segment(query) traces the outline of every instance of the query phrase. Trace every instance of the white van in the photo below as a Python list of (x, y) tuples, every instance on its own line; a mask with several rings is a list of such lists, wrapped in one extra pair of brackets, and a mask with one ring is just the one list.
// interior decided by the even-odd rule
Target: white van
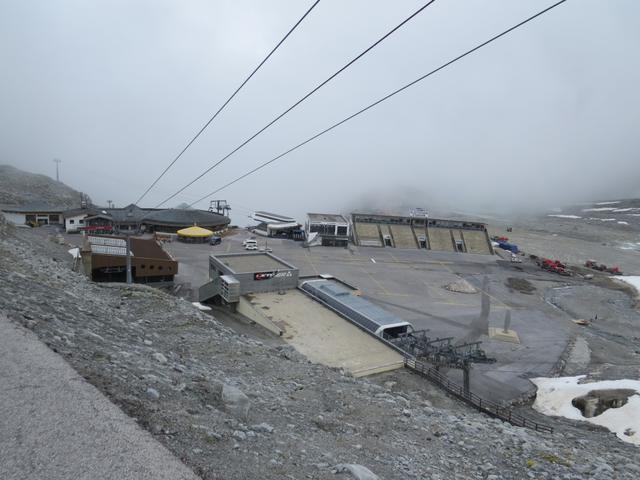
[(248, 239), (243, 242), (245, 250), (258, 250), (258, 245), (256, 240)]

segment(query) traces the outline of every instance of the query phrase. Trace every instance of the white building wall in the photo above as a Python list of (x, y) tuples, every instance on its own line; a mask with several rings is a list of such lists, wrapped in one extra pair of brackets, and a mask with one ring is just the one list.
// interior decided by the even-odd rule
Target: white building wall
[(66, 232), (77, 232), (79, 228), (84, 226), (84, 219), (88, 216), (85, 214), (69, 217), (65, 217), (65, 228)]
[(22, 225), (26, 224), (26, 216), (24, 213), (2, 212), (5, 218), (10, 222), (16, 225)]

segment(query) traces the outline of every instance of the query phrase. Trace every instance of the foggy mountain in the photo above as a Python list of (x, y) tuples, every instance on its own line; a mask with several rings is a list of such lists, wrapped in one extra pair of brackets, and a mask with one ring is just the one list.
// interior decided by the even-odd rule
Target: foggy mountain
[(79, 208), (81, 201), (81, 193), (68, 186), (45, 175), (30, 173), (8, 165), (0, 165), (0, 204), (13, 205), (19, 206), (36, 203), (57, 207)]
[[(372, 203), (469, 212), (541, 210), (590, 199), (624, 198), (638, 195), (640, 137), (636, 133), (640, 118), (640, 56), (627, 54), (640, 44), (639, 1), (571, 1), (265, 168), (215, 195), (230, 202), (239, 220), (250, 210), (269, 210), (299, 217), (306, 212), (362, 210)], [(0, 156), (13, 165), (42, 173), (53, 171), (52, 157), (61, 158), (61, 179), (92, 193), (97, 203), (125, 205), (135, 201), (309, 6), (293, 0), (183, 3), (117, 2), (8, 2), (0, 6), (0, 59), (7, 74), (0, 79)], [(539, 0), (507, 1), (453, 0), (432, 5), (251, 143), (163, 206), (191, 203), (381, 97), (540, 10)], [(322, 2), (143, 200), (142, 207), (154, 207), (232, 150), (422, 4), (359, 0), (351, 2)], [(207, 209), (210, 197), (194, 206)]]

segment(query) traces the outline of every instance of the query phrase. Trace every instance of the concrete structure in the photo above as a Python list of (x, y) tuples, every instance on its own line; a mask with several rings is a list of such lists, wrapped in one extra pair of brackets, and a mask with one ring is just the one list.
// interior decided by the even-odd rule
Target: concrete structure
[(338, 214), (330, 214), (308, 213), (305, 225), (305, 232), (307, 241), (310, 241), (313, 233), (317, 234), (318, 244), (325, 246), (340, 246), (347, 247), (351, 234), (350, 223), (346, 218)]
[(492, 254), (493, 250), (486, 227), (483, 223), (460, 220), (433, 219), (425, 216), (397, 216), (353, 213), (352, 218), (354, 242), (361, 246), (391, 247), (409, 249), (422, 248), (436, 251), (483, 254)]
[(67, 208), (37, 203), (33, 203), (22, 206), (10, 205), (0, 205), (0, 210), (8, 221), (16, 225), (42, 226), (43, 225), (60, 225), (63, 221), (63, 213)]
[(359, 291), (343, 282), (329, 276), (325, 275), (302, 279), (300, 289), (316, 300), (331, 308), (356, 325), (370, 333), (385, 339), (394, 338), (413, 331), (412, 325), (404, 320), (384, 310), (358, 295)]
[(263, 211), (257, 211), (250, 217), (260, 223), (250, 229), (254, 232), (259, 235), (270, 237), (281, 237), (298, 239), (302, 240), (301, 224), (294, 219), (290, 217)]
[(310, 298), (298, 290), (288, 290), (283, 294), (273, 292), (248, 295), (246, 301), (238, 311), (249, 318), (281, 335), (283, 339), (311, 361), (337, 368), (342, 368), (357, 377), (403, 368), (403, 359), (402, 355), (370, 335), (364, 332), (321, 304)]
[[(496, 401), (509, 401), (534, 392), (536, 387), (527, 379), (533, 376), (549, 376), (555, 363), (564, 351), (575, 327), (566, 314), (537, 295), (522, 294), (508, 287), (507, 280), (513, 276), (541, 281), (540, 292), (548, 287), (561, 286), (572, 279), (541, 271), (537, 266), (526, 267), (520, 272), (507, 262), (502, 262), (493, 255), (462, 255), (454, 251), (442, 252), (417, 249), (360, 247), (347, 249), (320, 246), (308, 250), (289, 240), (272, 239), (268, 242), (273, 254), (298, 268), (301, 277), (327, 273), (358, 287), (362, 297), (410, 323), (418, 330), (428, 329), (431, 337), (449, 337), (470, 342), (481, 340), (488, 355), (498, 358), (497, 364), (475, 365), (471, 377), (471, 388), (477, 395)], [(505, 311), (511, 309), (513, 318), (509, 328), (518, 332), (521, 345), (478, 336), (477, 321), (482, 308), (480, 294), (459, 293), (442, 288), (463, 278), (477, 290), (481, 291), (483, 276), (489, 276), (491, 306), (488, 322), (489, 327), (503, 328)], [(191, 245), (175, 242), (166, 246), (180, 262), (182, 282), (200, 286), (207, 281), (210, 255), (213, 249), (208, 245)], [(225, 237), (224, 251), (245, 252), (242, 242), (250, 233), (239, 230), (238, 234)], [(452, 370), (446, 374), (460, 385), (463, 381), (461, 372)], [(271, 315), (270, 311), (254, 306), (258, 313)]]
[[(236, 303), (238, 300), (237, 296), (250, 293), (280, 291), (296, 288), (298, 283), (298, 268), (267, 252), (247, 252), (240, 253), (213, 255), (209, 256), (209, 276), (211, 281), (201, 289), (200, 301), (219, 295), (228, 303)], [(225, 298), (225, 289), (233, 289), (235, 295)], [(235, 289), (236, 281), (238, 286), (237, 294)]]
[(0, 422), (2, 429), (0, 440), (0, 477), (4, 480), (22, 479), (41, 480), (96, 479), (109, 480), (195, 480), (199, 478), (167, 449), (91, 385), (57, 354), (39, 341), (35, 334), (16, 325), (0, 314)]
[[(103, 236), (94, 236), (88, 235), (85, 240), (81, 252), (85, 273), (94, 281), (126, 281), (126, 263), (127, 243), (125, 237)], [(156, 240), (150, 239), (130, 238), (131, 250), (131, 265), (133, 281), (137, 283), (171, 283), (178, 270), (178, 264), (161, 246)]]

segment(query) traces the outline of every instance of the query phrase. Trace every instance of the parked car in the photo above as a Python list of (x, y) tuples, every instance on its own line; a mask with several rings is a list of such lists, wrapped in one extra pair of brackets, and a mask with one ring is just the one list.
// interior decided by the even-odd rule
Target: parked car
[(221, 244), (222, 238), (217, 236), (212, 236), (209, 243), (211, 244), (209, 245), (217, 245)]
[(258, 245), (256, 240), (254, 239), (248, 239), (244, 241), (243, 244), (246, 250), (258, 250)]

